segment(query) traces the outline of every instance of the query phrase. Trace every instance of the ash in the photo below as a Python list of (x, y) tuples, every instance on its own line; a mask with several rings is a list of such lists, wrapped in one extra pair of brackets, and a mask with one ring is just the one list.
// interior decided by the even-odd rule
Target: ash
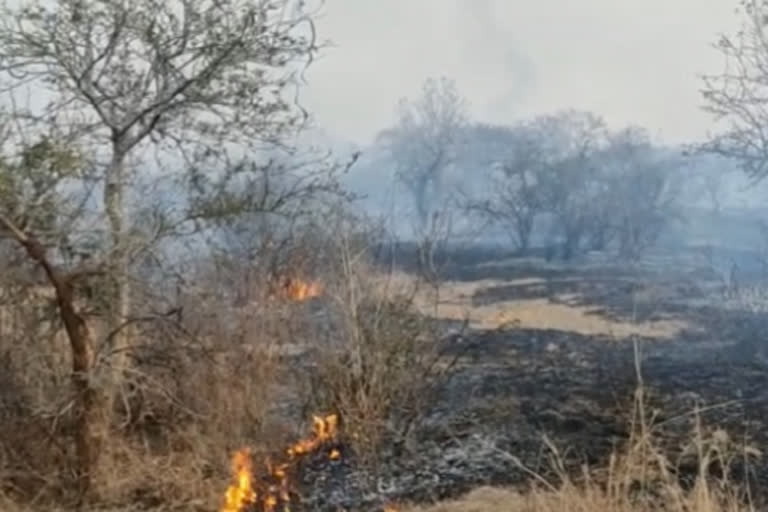
[[(653, 430), (659, 444), (669, 450), (670, 459), (682, 461), (676, 469), (682, 483), (696, 471), (696, 461), (686, 461), (680, 451), (689, 442), (696, 417), (707, 427), (723, 429), (735, 445), (760, 448), (768, 445), (768, 365), (760, 355), (768, 325), (768, 315), (728, 308), (717, 308), (703, 296), (709, 292), (705, 286), (691, 286), (690, 280), (634, 274), (632, 285), (627, 287), (628, 276), (617, 276), (620, 286), (602, 283), (599, 289), (587, 278), (578, 291), (581, 303), (598, 307), (598, 314), (608, 318), (650, 319), (660, 314), (684, 320), (690, 325), (670, 339), (636, 336), (628, 338), (597, 334), (586, 335), (563, 329), (533, 329), (522, 326), (491, 329), (474, 329), (459, 338), (446, 337), (447, 350), (463, 351), (454, 376), (446, 382), (407, 448), (399, 451), (385, 447), (376, 455), (377, 465), (365, 468), (343, 444), (340, 461), (312, 457), (300, 470), (301, 510), (380, 510), (388, 503), (431, 502), (458, 496), (481, 484), (530, 486), (534, 472), (555, 485), (559, 483), (550, 458), (553, 448), (576, 480), (585, 464), (594, 468), (605, 468), (610, 454), (628, 442), (637, 382), (634, 342), (640, 347), (642, 379), (649, 413), (655, 417)], [(749, 487), (756, 505), (768, 503), (768, 459), (756, 456), (738, 463), (731, 476)], [(526, 291), (501, 285), (472, 297), (487, 303), (504, 294), (519, 296)], [(636, 303), (638, 288), (663, 285), (665, 292), (654, 295), (652, 306)], [(552, 302), (560, 300), (556, 287), (548, 286), (545, 291)], [(563, 281), (573, 297), (574, 278)]]

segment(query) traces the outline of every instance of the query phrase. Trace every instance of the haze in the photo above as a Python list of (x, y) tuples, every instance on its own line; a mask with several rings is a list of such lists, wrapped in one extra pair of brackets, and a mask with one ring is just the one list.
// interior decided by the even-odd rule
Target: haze
[(698, 73), (721, 71), (721, 56), (710, 47), (720, 32), (731, 32), (737, 23), (733, 1), (697, 0), (618, 2), (611, 0), (583, 0), (579, 2), (508, 0), (387, 0), (327, 0), (317, 24), (319, 38), (333, 41), (307, 74), (309, 82), (303, 100), (324, 132), (337, 140), (366, 144), (376, 132), (393, 121), (394, 106), (399, 97), (416, 95), (426, 77), (445, 75), (456, 80), (457, 86), (470, 102), (472, 114), (483, 121), (505, 123), (518, 118), (570, 107), (600, 113), (610, 125), (640, 124), (669, 143), (686, 142), (703, 136), (712, 119), (700, 110)]
[(199, 511), (588, 512), (752, 512), (768, 506), (768, 206), (768, 0), (0, 0), (0, 507), (0, 511)]

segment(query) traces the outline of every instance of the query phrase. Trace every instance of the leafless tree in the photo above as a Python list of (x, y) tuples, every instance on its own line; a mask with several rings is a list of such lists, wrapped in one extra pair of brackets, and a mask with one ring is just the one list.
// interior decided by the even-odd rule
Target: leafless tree
[[(101, 198), (90, 196), (70, 217), (51, 209), (47, 199), (62, 193), (61, 187), (47, 187), (44, 196), (26, 195), (8, 172), (0, 181), (3, 194), (2, 226), (45, 271), (57, 295), (61, 317), (69, 333), (74, 356), (84, 358), (74, 373), (91, 382), (88, 342), (78, 348), (75, 339), (87, 340), (91, 332), (80, 314), (67, 305), (75, 301), (73, 284), (78, 266), (65, 258), (67, 253), (78, 253), (102, 279), (107, 330), (94, 341), (100, 354), (108, 354), (113, 371), (104, 394), (105, 412), (121, 387), (133, 339), (131, 330), (141, 318), (132, 309), (133, 287), (147, 258), (160, 259), (158, 247), (163, 240), (215, 227), (245, 214), (302, 215), (318, 196), (342, 194), (335, 177), (347, 167), (319, 160), (297, 165), (274, 158), (274, 150), (289, 151), (293, 135), (305, 125), (306, 114), (296, 101), (302, 71), (318, 51), (311, 12), (293, 0), (142, 0), (127, 3), (114, 0), (37, 0), (4, 4), (0, 9), (0, 78), (5, 96), (15, 107), (10, 126), (19, 125), (12, 147), (21, 148), (17, 169), (36, 169), (35, 158), (49, 161), (53, 147), (29, 148), (29, 134), (55, 134), (50, 140), (67, 148), (77, 148), (79, 157), (70, 174), (80, 195), (99, 190)], [(97, 450), (94, 446), (82, 459), (80, 483), (84, 493), (90, 484), (90, 458)], [(149, 205), (144, 194), (161, 183), (170, 184), (165, 200)], [(20, 91), (44, 100), (22, 108), (15, 102)], [(34, 193), (36, 181), (30, 178), (25, 186)], [(145, 189), (137, 187), (141, 179), (152, 181)], [(87, 439), (87, 414), (81, 437)], [(25, 206), (21, 216), (14, 205)]]
[[(159, 162), (188, 168), (185, 178), (200, 186), (212, 171), (233, 166), (234, 151), (257, 151), (264, 142), (276, 142), (301, 124), (303, 113), (287, 95), (295, 84), (296, 63), (309, 62), (316, 51), (310, 15), (293, 8), (290, 0), (156, 1), (125, 2), (86, 0), (59, 0), (55, 2), (35, 1), (3, 6), (0, 27), (0, 66), (7, 91), (26, 87), (50, 99), (46, 104), (26, 112), (26, 120), (64, 127), (78, 135), (77, 142), (93, 156), (88, 164), (98, 169), (109, 236), (110, 297), (108, 314), (114, 353), (126, 354), (130, 336), (125, 324), (130, 315), (130, 282), (128, 269), (141, 244), (137, 244), (137, 229), (126, 216), (127, 185), (138, 163), (147, 163), (146, 156), (154, 153)], [(125, 362), (124, 354), (113, 363), (118, 372)]]
[(721, 172), (714, 172), (704, 171), (700, 175), (704, 190), (714, 212), (718, 216), (721, 212), (721, 197), (723, 190), (724, 181)]
[(90, 471), (99, 449), (101, 421), (100, 395), (93, 385), (93, 369), (96, 349), (92, 331), (76, 302), (75, 290), (80, 280), (96, 270), (85, 266), (64, 270), (48, 248), (48, 244), (57, 240), (57, 224), (66, 221), (68, 211), (72, 211), (72, 204), (62, 200), (61, 186), (70, 178), (76, 176), (79, 159), (77, 153), (69, 148), (62, 147), (45, 138), (22, 151), (18, 158), (6, 157), (0, 166), (0, 234), (13, 240), (23, 249), (31, 261), (41, 268), (45, 277), (53, 288), (58, 312), (70, 343), (72, 359), (72, 381), (75, 410), (75, 451), (77, 459), (77, 483), (81, 497), (87, 492), (90, 482)]
[(608, 144), (599, 159), (604, 167), (601, 178), (605, 186), (605, 195), (597, 202), (605, 207), (606, 221), (617, 237), (619, 254), (622, 258), (635, 259), (655, 243), (662, 232), (672, 220), (680, 216), (678, 201), (680, 194), (680, 171), (683, 164), (682, 158), (653, 145), (645, 129), (631, 126), (610, 135)]
[(710, 137), (699, 149), (732, 159), (738, 164), (748, 177), (756, 181), (762, 180), (768, 173), (768, 91), (768, 3), (764, 0), (741, 0), (742, 27), (735, 35), (721, 35), (715, 47), (724, 56), (725, 68), (720, 74), (704, 75), (701, 91), (705, 104), (705, 110), (711, 113), (722, 128)]
[(578, 252), (593, 220), (595, 197), (602, 191), (594, 186), (596, 177), (600, 171), (595, 157), (605, 147), (607, 130), (603, 119), (588, 112), (567, 110), (553, 114), (538, 117), (531, 122), (530, 128), (540, 141), (539, 154), (543, 156), (542, 170), (539, 174), (540, 189), (546, 209), (553, 217), (555, 229), (562, 241), (562, 256), (568, 260)]
[(462, 144), (462, 137), (468, 118), (466, 101), (460, 95), (454, 82), (446, 78), (437, 79), (431, 78), (424, 82), (420, 96), (414, 100), (402, 99), (398, 105), (398, 120), (396, 125), (380, 133), (378, 139), (387, 149), (394, 164), (397, 177), (406, 185), (414, 200), (421, 229), (428, 229), (436, 200), (440, 200), (446, 171), (455, 163)]
[(537, 215), (543, 212), (543, 200), (539, 186), (539, 176), (545, 161), (538, 135), (523, 123), (515, 127), (476, 125), (471, 130), (472, 138), (468, 141), (469, 151), (475, 155), (465, 160), (464, 164), (474, 168), (480, 168), (488, 172), (472, 174), (474, 179), (485, 181), (487, 186), (482, 191), (465, 193), (464, 207), (470, 212), (478, 214), (492, 223), (504, 227), (519, 250), (528, 251)]

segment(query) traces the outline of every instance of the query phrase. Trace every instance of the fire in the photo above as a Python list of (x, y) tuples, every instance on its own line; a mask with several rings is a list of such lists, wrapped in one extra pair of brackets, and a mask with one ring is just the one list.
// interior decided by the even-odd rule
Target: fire
[(234, 483), (227, 490), (225, 497), (225, 503), (220, 512), (240, 512), (246, 505), (254, 502), (257, 496), (252, 487), (252, 467), (249, 449), (245, 449), (235, 453), (232, 462), (232, 470), (234, 477)]
[[(252, 510), (267, 512), (289, 512), (291, 499), (289, 474), (300, 457), (315, 452), (328, 443), (334, 441), (337, 435), (338, 417), (334, 414), (323, 416), (313, 416), (312, 436), (295, 443), (284, 452), (286, 460), (274, 464), (269, 458), (265, 462), (265, 476), (255, 481), (258, 490), (254, 486), (254, 477), (250, 451), (246, 449), (236, 452), (232, 460), (233, 482), (225, 492), (225, 503), (219, 512), (242, 512), (248, 507), (256, 507)], [(341, 456), (340, 450), (333, 448), (328, 455), (330, 460), (338, 460)]]
[(285, 289), (285, 294), (287, 298), (296, 301), (304, 301), (321, 295), (322, 291), (322, 287), (320, 283), (314, 282), (309, 282), (296, 278), (290, 278), (286, 280)]
[(323, 417), (313, 416), (313, 437), (308, 439), (299, 441), (286, 450), (289, 458), (294, 458), (297, 456), (313, 452), (321, 445), (335, 438), (337, 431), (338, 417), (333, 414)]

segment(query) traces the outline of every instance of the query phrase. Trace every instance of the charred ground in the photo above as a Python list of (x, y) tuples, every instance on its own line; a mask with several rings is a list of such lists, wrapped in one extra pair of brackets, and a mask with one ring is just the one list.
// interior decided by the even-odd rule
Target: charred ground
[[(764, 447), (768, 441), (768, 366), (763, 361), (761, 344), (768, 318), (752, 301), (738, 301), (705, 266), (691, 265), (665, 269), (657, 262), (631, 265), (582, 262), (557, 265), (537, 258), (504, 257), (487, 251), (440, 254), (446, 308), (437, 313), (443, 327), (445, 352), (456, 356), (456, 363), (410, 443), (385, 447), (374, 468), (361, 469), (350, 452), (338, 462), (313, 461), (303, 469), (304, 505), (321, 509), (366, 509), (392, 502), (437, 500), (460, 494), (480, 484), (527, 484), (533, 472), (555, 480), (551, 459), (553, 446), (575, 478), (584, 464), (604, 467), (611, 453), (630, 439), (639, 361), (645, 401), (658, 442), (669, 447), (674, 470), (684, 482), (697, 469), (696, 459), (684, 451), (697, 421), (706, 428), (723, 428), (735, 448)], [(735, 462), (733, 479), (750, 484), (754, 500), (764, 501), (761, 491), (768, 483), (768, 462), (746, 457)], [(461, 329), (460, 302), (470, 312), (491, 310), (494, 314)], [(571, 311), (578, 312), (579, 321), (574, 324)], [(417, 265), (405, 266), (405, 271), (417, 271)]]

